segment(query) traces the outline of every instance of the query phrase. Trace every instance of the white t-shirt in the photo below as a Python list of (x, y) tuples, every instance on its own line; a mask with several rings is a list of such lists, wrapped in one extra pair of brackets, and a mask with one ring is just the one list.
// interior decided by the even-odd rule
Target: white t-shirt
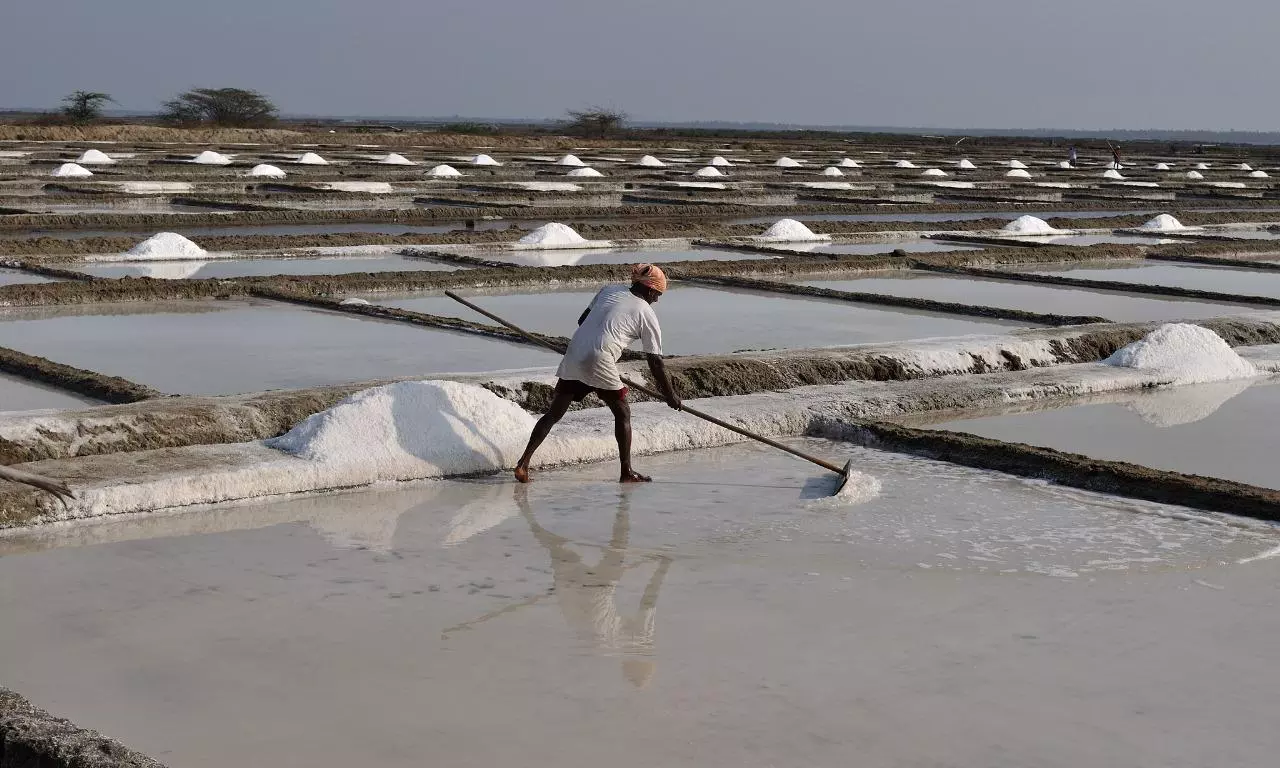
[(618, 390), (623, 387), (616, 364), (625, 348), (639, 338), (645, 353), (662, 355), (660, 326), (655, 312), (649, 303), (633, 294), (627, 285), (610, 285), (600, 290), (592, 300), (587, 317), (574, 334), (557, 372), (559, 378), (584, 382), (593, 389)]

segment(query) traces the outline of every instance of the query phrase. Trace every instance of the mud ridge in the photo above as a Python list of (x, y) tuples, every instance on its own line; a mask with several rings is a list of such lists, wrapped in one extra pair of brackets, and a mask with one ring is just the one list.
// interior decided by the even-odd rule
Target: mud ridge
[(163, 764), (96, 731), (82, 728), (63, 718), (55, 717), (9, 689), (0, 688), (0, 765), (4, 768), (166, 768)]
[(8, 348), (0, 347), (0, 371), (42, 383), (109, 403), (130, 403), (165, 396), (161, 392), (120, 377), (111, 376), (70, 366)]

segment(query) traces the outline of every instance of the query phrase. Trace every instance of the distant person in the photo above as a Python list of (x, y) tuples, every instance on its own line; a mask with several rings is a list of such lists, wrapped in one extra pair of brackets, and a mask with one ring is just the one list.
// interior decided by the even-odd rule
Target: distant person
[(1112, 146), (1113, 168), (1118, 170), (1122, 167), (1121, 162), (1121, 154), (1119, 146)]
[(1078, 159), (1078, 152), (1076, 146), (1071, 146), (1068, 153), (1068, 161), (1071, 166), (1076, 166)]
[(659, 266), (643, 263), (633, 268), (631, 286), (611, 285), (600, 290), (578, 320), (578, 325), (557, 372), (558, 380), (550, 408), (534, 427), (527, 446), (513, 472), (520, 483), (529, 482), (529, 466), (534, 453), (574, 402), (579, 402), (594, 391), (613, 413), (621, 466), (620, 483), (646, 482), (652, 479), (634, 471), (631, 465), (631, 428), (627, 392), (616, 365), (627, 345), (640, 340), (651, 372), (671, 408), (681, 410), (681, 400), (676, 394), (664, 367), (660, 326), (652, 306), (667, 289), (667, 278)]

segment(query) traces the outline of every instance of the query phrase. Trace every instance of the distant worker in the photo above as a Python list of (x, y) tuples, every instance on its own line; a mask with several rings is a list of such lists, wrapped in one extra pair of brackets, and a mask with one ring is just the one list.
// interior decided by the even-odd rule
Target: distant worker
[(621, 467), (620, 482), (646, 482), (652, 479), (633, 471), (631, 464), (631, 426), (627, 392), (616, 365), (626, 347), (636, 340), (640, 341), (653, 377), (671, 408), (680, 410), (681, 403), (664, 368), (660, 325), (652, 306), (668, 288), (665, 273), (656, 265), (642, 264), (633, 267), (631, 286), (611, 285), (600, 290), (578, 320), (578, 325), (557, 372), (558, 380), (548, 412), (536, 423), (526, 448), (514, 470), (515, 477), (522, 483), (529, 482), (529, 468), (533, 455), (572, 404), (581, 401), (594, 391), (613, 413)]
[(1121, 169), (1121, 154), (1119, 146), (1112, 146), (1113, 168), (1117, 170)]
[(1078, 153), (1077, 149), (1074, 145), (1070, 147), (1068, 155), (1068, 161), (1071, 166), (1076, 166), (1078, 159)]

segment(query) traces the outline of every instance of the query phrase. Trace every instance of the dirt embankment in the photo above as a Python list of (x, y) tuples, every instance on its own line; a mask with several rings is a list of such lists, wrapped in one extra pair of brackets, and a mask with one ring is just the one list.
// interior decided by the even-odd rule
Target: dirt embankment
[(130, 403), (164, 396), (159, 391), (124, 379), (74, 367), (0, 346), (0, 371), (30, 380), (44, 383), (109, 403)]
[(5, 688), (0, 688), (0, 766), (7, 768), (166, 768), (163, 764), (96, 731), (82, 728), (63, 718), (56, 717), (36, 706), (15, 692)]

